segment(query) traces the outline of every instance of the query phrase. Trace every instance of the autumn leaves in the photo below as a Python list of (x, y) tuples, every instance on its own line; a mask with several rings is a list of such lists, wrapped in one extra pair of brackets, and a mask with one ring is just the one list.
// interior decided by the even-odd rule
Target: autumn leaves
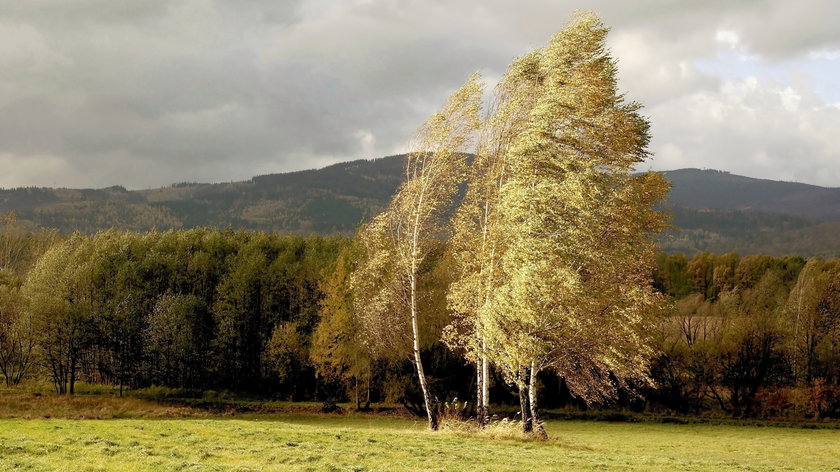
[[(653, 236), (662, 229), (663, 216), (651, 207), (668, 192), (668, 185), (656, 174), (633, 175), (634, 166), (647, 159), (648, 124), (636, 103), (626, 103), (617, 91), (616, 64), (605, 49), (607, 30), (594, 14), (580, 14), (546, 46), (515, 60), (496, 87), (490, 108), (482, 115), (482, 82), (474, 75), (420, 128), (413, 152), (407, 159), (405, 180), (387, 209), (358, 233), (362, 256), (350, 280), (355, 310), (362, 319), (372, 346), (402, 353), (414, 361), (431, 429), (437, 429), (436, 406), (425, 377), (421, 348), (424, 260), (443, 241), (454, 268), (454, 280), (447, 289), (448, 310), (454, 317), (441, 338), (477, 366), (477, 410), (480, 425), (488, 419), (490, 364), (520, 391), (524, 429), (545, 436), (537, 414), (537, 373), (551, 368), (564, 378), (572, 392), (589, 401), (611, 397), (619, 390), (648, 382), (647, 363), (653, 353), (648, 332), (660, 302), (649, 283), (654, 247)], [(465, 184), (463, 199), (458, 191)]]

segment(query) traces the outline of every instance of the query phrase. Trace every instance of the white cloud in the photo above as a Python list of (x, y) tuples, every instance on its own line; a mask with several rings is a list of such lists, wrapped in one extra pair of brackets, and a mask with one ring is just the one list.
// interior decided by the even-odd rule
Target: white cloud
[(741, 43), (740, 36), (734, 31), (722, 29), (718, 29), (715, 33), (715, 39), (716, 41), (725, 45), (730, 49), (735, 50), (739, 50), (743, 48)]
[(368, 158), (372, 158), (381, 157), (374, 154), (376, 151), (376, 138), (371, 132), (367, 131), (358, 131), (355, 136), (358, 138), (362, 156)]
[[(840, 169), (836, 158), (840, 153), (840, 144), (834, 139), (832, 130), (840, 129), (840, 109), (826, 107), (793, 88), (770, 81), (752, 77), (741, 80), (724, 82), (717, 91), (691, 94), (658, 107), (652, 111), (655, 125), (653, 149), (656, 155), (654, 162), (657, 169), (671, 169), (678, 163), (683, 167), (706, 167), (729, 170), (736, 173), (765, 178), (804, 181), (827, 186), (837, 186)], [(667, 136), (667, 141), (660, 139)]]
[(835, 61), (840, 60), (840, 50), (829, 50), (823, 49), (809, 52), (807, 56), (810, 59), (816, 60), (820, 60)]
[(73, 185), (77, 182), (74, 178), (74, 169), (65, 160), (58, 156), (42, 155), (33, 155), (23, 156), (2, 152), (0, 156), (0, 169), (5, 170), (0, 175), (0, 187), (8, 188), (20, 186), (20, 182), (28, 182), (28, 186), (50, 186), (63, 185), (65, 180), (70, 180), (69, 185)]
[(784, 109), (790, 112), (795, 112), (799, 109), (799, 105), (802, 100), (802, 96), (789, 86), (788, 86), (783, 89), (779, 91), (781, 102)]

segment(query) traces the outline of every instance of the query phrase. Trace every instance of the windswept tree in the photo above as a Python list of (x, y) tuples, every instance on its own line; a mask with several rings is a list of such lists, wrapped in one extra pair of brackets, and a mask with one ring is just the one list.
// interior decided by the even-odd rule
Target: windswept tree
[(539, 435), (546, 436), (537, 413), (537, 374), (549, 368), (562, 377), (571, 391), (590, 403), (615, 396), (619, 389), (650, 381), (646, 367), (654, 351), (649, 333), (660, 300), (650, 284), (654, 254), (653, 235), (661, 230), (664, 217), (651, 207), (667, 193), (668, 186), (658, 174), (633, 175), (634, 167), (648, 158), (649, 124), (639, 113), (640, 105), (626, 102), (617, 90), (615, 62), (604, 47), (608, 30), (594, 14), (584, 13), (556, 35), (546, 48), (534, 52), (520, 62), (533, 86), (534, 102), (527, 105), (525, 122), (507, 149), (509, 166), (499, 193), (499, 215), (505, 248), (499, 264), (505, 280), (493, 290), (492, 299), (479, 314), (486, 350), (508, 378), (527, 390), (531, 424)]
[(448, 228), (446, 218), (465, 172), (466, 156), (479, 124), (478, 115), (481, 103), (482, 85), (478, 76), (472, 76), (468, 82), (452, 95), (440, 113), (434, 115), (421, 127), (412, 153), (407, 157), (405, 179), (385, 211), (372, 220), (359, 234), (364, 256), (351, 281), (356, 312), (360, 313), (371, 342), (409, 356), (414, 363), (430, 428), (437, 429), (437, 419), (421, 356), (422, 305), (427, 302), (420, 290), (427, 256), (447, 236)]
[(462, 350), (468, 360), (476, 365), (477, 379), (476, 414), (479, 426), (485, 426), (489, 416), (489, 389), (490, 365), (487, 343), (480, 314), (481, 310), (489, 310), (494, 290), (506, 280), (499, 262), (506, 247), (506, 234), (499, 209), (501, 190), (510, 175), (511, 156), (510, 147), (520, 133), (524, 132), (538, 93), (540, 77), (537, 73), (538, 54), (532, 53), (514, 61), (496, 88), (490, 108), (481, 128), (477, 149), (467, 175), (467, 191), (453, 219), (454, 232), (450, 250), (455, 261), (456, 277), (448, 292), (448, 305), (455, 315), (453, 321), (445, 330), (444, 341), (452, 348)]

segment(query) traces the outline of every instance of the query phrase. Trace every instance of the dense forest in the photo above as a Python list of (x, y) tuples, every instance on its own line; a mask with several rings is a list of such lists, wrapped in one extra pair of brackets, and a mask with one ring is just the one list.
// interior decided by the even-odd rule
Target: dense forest
[[(102, 232), (96, 235), (61, 237), (49, 231), (30, 232), (8, 217), (0, 233), (2, 268), (0, 272), (0, 367), (7, 385), (31, 378), (48, 378), (59, 392), (72, 392), (75, 381), (108, 383), (134, 389), (155, 385), (194, 390), (217, 389), (284, 399), (402, 403), (419, 414), (421, 401), (408, 362), (383, 355), (376, 357), (366, 348), (361, 325), (341, 304), (353, 249), (350, 239), (289, 236), (201, 229), (151, 233)], [(717, 255), (706, 253), (691, 257), (659, 254), (653, 284), (671, 302), (658, 327), (658, 353), (652, 371), (656, 387), (645, 389), (643, 398), (626, 395), (600, 406), (696, 414), (716, 411), (727, 415), (773, 417), (840, 417), (840, 260), (792, 257)], [(469, 398), (475, 393), (474, 370), (463, 365), (457, 354), (438, 340), (449, 318), (443, 309), (448, 260), (440, 250), (425, 270), (433, 272), (441, 284), (422, 288), (431, 299), (426, 308), (437, 318), (424, 335), (423, 355), (428, 361), (432, 390), (440, 399)], [(544, 406), (586, 406), (569, 395), (561, 377), (545, 372), (540, 379)], [(500, 375), (492, 374), (492, 397), (503, 404), (517, 400)]]
[(681, 255), (659, 255), (655, 280), (656, 287), (672, 299), (671, 307), (661, 326), (661, 355), (654, 368), (658, 386), (649, 400), (676, 411), (699, 412), (708, 408), (716, 408), (736, 416), (778, 416), (793, 415), (813, 417), (840, 417), (840, 260), (756, 255), (740, 257), (736, 254), (717, 255), (704, 253), (688, 259)]
[[(253, 232), (200, 229), (149, 233), (108, 232), (62, 237), (53, 232), (30, 232), (8, 217), (2, 230), (3, 266), (0, 275), (0, 367), (8, 386), (29, 378), (49, 378), (58, 393), (74, 393), (75, 382), (106, 383), (134, 389), (154, 385), (196, 391), (215, 389), (294, 400), (336, 400), (345, 398), (351, 385), (344, 382), (350, 374), (356, 399), (363, 388), (365, 401), (391, 401), (415, 408), (409, 365), (383, 356), (374, 360), (352, 350), (352, 341), (363, 333), (355, 332), (353, 321), (342, 317), (326, 296), (339, 290), (335, 277), (342, 277), (344, 255), (350, 244), (349, 238), (284, 236)], [(455, 391), (470, 388), (466, 382), (443, 382), (443, 377), (460, 378), (465, 373), (450, 365), (454, 356), (438, 345), (429, 345), (427, 353), (436, 357), (436, 378)]]

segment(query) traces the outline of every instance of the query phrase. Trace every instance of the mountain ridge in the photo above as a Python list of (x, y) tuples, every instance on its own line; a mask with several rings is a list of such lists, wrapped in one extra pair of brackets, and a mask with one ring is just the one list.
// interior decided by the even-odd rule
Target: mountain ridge
[[(197, 183), (183, 182), (152, 189), (128, 190), (119, 185), (98, 189), (82, 189), (31, 187), (0, 189), (0, 213), (16, 212), (20, 220), (39, 226), (56, 228), (63, 232), (78, 231), (88, 233), (111, 228), (138, 231), (175, 229), (201, 226), (296, 233), (341, 234), (350, 235), (366, 219), (384, 209), (402, 179), (403, 154), (372, 159), (362, 159), (332, 164), (322, 168), (255, 176), (245, 181), (221, 183)], [(840, 229), (840, 188), (753, 178), (716, 170), (689, 168), (661, 172), (672, 184), (671, 195), (661, 206), (672, 214), (675, 227), (661, 238), (662, 250), (695, 253), (700, 251), (811, 255), (840, 255), (840, 243), (832, 238)]]
[[(823, 187), (810, 184), (762, 179), (743, 176), (723, 171), (693, 169), (689, 168), (663, 172), (674, 184), (668, 199), (671, 204), (683, 206), (695, 206), (698, 200), (703, 202), (702, 208), (729, 210), (747, 210), (771, 213), (793, 214), (823, 220), (840, 220), (840, 188), (832, 187)], [(691, 184), (703, 183), (703, 188), (696, 188)]]

